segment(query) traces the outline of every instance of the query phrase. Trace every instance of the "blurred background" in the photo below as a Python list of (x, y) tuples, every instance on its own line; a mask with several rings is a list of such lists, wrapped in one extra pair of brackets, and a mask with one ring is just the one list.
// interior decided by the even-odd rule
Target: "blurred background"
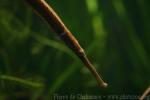
[(82, 94), (102, 96), (103, 95), (141, 95), (150, 84), (150, 5), (150, 0), (45, 0), (50, 4), (74, 35), (85, 50), (89, 58), (103, 78), (109, 84), (108, 88), (103, 89), (98, 87), (95, 78), (76, 56), (63, 43), (41, 18), (35, 14), (31, 8), (26, 4), (24, 0), (1, 0), (0, 5), (0, 100), (54, 100), (67, 100), (63, 99), (54, 98), (54, 95), (72, 95)]

